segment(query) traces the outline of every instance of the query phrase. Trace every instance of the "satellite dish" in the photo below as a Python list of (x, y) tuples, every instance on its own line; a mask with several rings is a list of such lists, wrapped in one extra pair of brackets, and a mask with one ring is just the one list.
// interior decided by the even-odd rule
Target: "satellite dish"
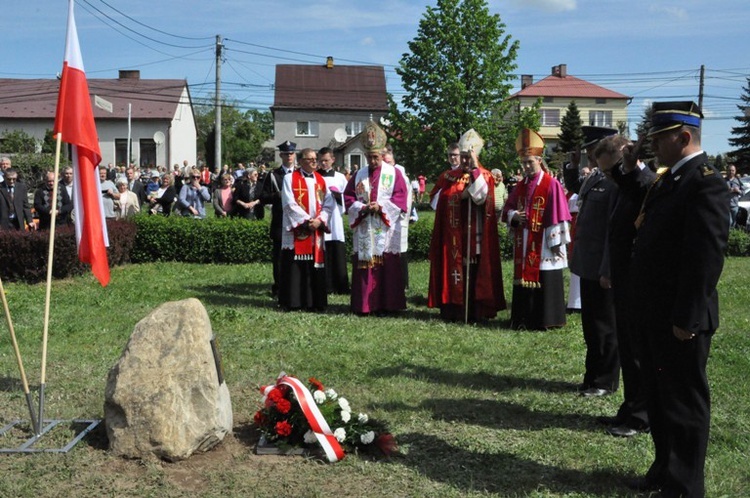
[(346, 130), (343, 128), (339, 128), (334, 131), (334, 139), (338, 142), (345, 142), (348, 136)]
[(163, 132), (159, 131), (158, 131), (154, 133), (153, 138), (154, 142), (158, 145), (159, 145), (163, 144), (165, 140), (165, 136)]

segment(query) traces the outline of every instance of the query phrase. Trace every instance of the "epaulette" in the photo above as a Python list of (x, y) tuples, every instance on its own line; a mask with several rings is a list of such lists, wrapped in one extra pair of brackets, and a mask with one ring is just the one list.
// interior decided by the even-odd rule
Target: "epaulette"
[(715, 170), (710, 167), (706, 165), (704, 165), (703, 168), (703, 175), (704, 177), (709, 176), (715, 174)]

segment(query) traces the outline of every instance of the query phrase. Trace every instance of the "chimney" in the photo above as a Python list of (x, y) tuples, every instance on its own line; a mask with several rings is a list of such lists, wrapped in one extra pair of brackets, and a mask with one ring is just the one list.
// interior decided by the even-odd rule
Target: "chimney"
[(529, 86), (533, 85), (533, 75), (522, 75), (521, 78), (521, 88), (522, 90)]
[(326, 62), (326, 66), (324, 66), (328, 69), (333, 69), (334, 65), (334, 60), (332, 56), (328, 56)]
[(561, 65), (553, 66), (552, 69), (552, 75), (562, 78), (565, 78), (567, 75), (567, 65), (565, 64), (559, 64)]
[(137, 80), (140, 79), (140, 70), (119, 70), (119, 79), (133, 79)]

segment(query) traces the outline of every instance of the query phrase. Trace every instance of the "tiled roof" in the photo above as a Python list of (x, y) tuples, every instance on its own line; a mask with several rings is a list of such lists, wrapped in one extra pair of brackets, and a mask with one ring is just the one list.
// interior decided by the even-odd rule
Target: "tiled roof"
[(387, 112), (388, 108), (384, 67), (380, 66), (365, 66), (335, 65), (331, 68), (321, 65), (276, 65), (274, 109), (311, 109), (373, 111)]
[[(120, 119), (128, 117), (128, 104), (132, 105), (131, 115), (133, 119), (173, 119), (182, 93), (187, 84), (186, 80), (168, 79), (145, 79), (124, 78), (120, 79), (88, 79), (89, 90), (92, 98), (92, 108), (96, 119)], [(42, 119), (51, 119), (55, 116), (59, 87), (59, 79), (0, 79), (0, 119), (16, 118), (21, 119), (37, 118)], [(112, 103), (114, 112), (110, 113), (93, 105), (93, 96), (98, 96)]]
[(543, 79), (530, 85), (510, 97), (555, 97), (578, 98), (628, 99), (629, 97), (576, 77), (568, 75), (562, 77), (555, 75), (550, 75)]

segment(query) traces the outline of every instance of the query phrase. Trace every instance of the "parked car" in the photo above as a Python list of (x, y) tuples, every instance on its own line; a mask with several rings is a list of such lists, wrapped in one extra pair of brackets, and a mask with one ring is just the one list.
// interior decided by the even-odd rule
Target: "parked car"
[(742, 188), (743, 193), (745, 193), (750, 192), (750, 176), (741, 178), (740, 179), (743, 187)]
[(748, 214), (750, 211), (750, 190), (744, 193), (740, 198), (738, 202), (739, 206), (736, 222), (738, 227), (744, 227), (745, 229), (749, 229), (748, 222)]

